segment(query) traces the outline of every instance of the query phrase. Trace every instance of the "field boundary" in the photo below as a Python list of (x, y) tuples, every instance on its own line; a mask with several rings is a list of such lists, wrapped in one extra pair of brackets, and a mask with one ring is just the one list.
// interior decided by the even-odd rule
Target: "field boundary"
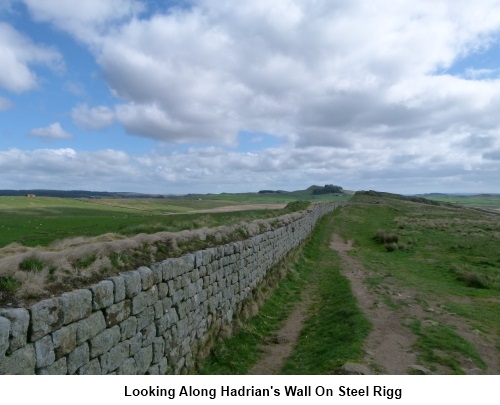
[(337, 204), (317, 204), (302, 217), (283, 227), (240, 241), (187, 254), (179, 258), (173, 258), (112, 277), (86, 288), (64, 293), (60, 296), (40, 301), (28, 308), (0, 309), (0, 374), (178, 374), (188, 372), (195, 364), (197, 355), (213, 343), (225, 325), (229, 325), (246, 300), (265, 277), (268, 270), (302, 242), (311, 232), (319, 218), (336, 208)]

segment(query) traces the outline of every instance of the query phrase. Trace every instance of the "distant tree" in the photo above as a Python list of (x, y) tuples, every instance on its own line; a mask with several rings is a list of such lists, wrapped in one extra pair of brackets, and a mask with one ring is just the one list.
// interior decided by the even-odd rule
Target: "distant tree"
[(344, 189), (340, 186), (329, 184), (328, 184), (323, 187), (314, 188), (312, 192), (313, 195), (328, 194), (333, 194), (342, 193)]

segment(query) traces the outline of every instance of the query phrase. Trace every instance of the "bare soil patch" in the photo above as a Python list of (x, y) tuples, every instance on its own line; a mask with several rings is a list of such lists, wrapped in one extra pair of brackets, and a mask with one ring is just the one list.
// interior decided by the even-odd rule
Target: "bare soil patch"
[[(209, 209), (188, 211), (186, 212), (182, 212), (182, 214), (193, 213), (212, 213), (233, 212), (242, 211), (257, 210), (280, 209), (285, 208), (287, 204), (248, 204), (244, 205), (235, 205), (219, 207)], [(176, 215), (174, 214), (168, 214), (171, 215)]]
[(308, 317), (308, 313), (312, 300), (312, 296), (311, 287), (302, 292), (301, 298), (288, 318), (281, 329), (273, 336), (267, 339), (267, 345), (261, 348), (263, 352), (261, 359), (251, 368), (248, 374), (253, 375), (272, 375), (279, 374), (285, 362), (292, 352), (299, 338), (299, 336), (304, 324)]
[(332, 239), (331, 246), (340, 255), (342, 262), (342, 273), (350, 280), (351, 287), (360, 307), (372, 323), (372, 329), (365, 343), (365, 364), (371, 368), (374, 374), (406, 374), (409, 366), (416, 363), (416, 353), (411, 349), (417, 338), (409, 330), (402, 325), (405, 319), (401, 314), (396, 314), (385, 306), (381, 301), (377, 293), (368, 289), (365, 283), (367, 272), (357, 260), (346, 253), (352, 249), (352, 242), (345, 243), (338, 235), (334, 234)]

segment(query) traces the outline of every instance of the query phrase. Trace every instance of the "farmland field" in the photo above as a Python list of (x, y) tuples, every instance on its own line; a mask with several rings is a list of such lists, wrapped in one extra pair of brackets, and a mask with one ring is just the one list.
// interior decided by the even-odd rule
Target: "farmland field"
[[(287, 203), (299, 200), (295, 197), (285, 197), (277, 195), (260, 195), (256, 194), (240, 195), (235, 194), (176, 198), (151, 198), (129, 199), (125, 198), (79, 199), (48, 197), (0, 197), (0, 248), (14, 242), (27, 246), (46, 246), (59, 239), (81, 236), (95, 236), (107, 233), (116, 233), (127, 235), (165, 231), (177, 231), (234, 224), (239, 222), (278, 216), (290, 212), (290, 209), (275, 209), (280, 202), (282, 207)], [(245, 211), (233, 211), (224, 207), (241, 206)], [(230, 212), (198, 212), (213, 209)], [(342, 199), (330, 197), (330, 202)]]
[(467, 196), (457, 195), (446, 195), (434, 196), (432, 195), (426, 198), (436, 201), (455, 204), (460, 205), (466, 207), (471, 207), (486, 208), (500, 210), (500, 195), (496, 194), (480, 194), (476, 195)]

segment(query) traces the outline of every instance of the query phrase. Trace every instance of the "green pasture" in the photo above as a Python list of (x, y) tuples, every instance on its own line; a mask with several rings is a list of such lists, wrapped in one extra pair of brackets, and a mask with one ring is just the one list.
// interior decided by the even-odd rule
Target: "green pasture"
[(286, 193), (266, 193), (262, 194), (258, 193), (245, 193), (231, 194), (227, 193), (219, 194), (212, 194), (196, 196), (193, 198), (200, 198), (206, 202), (222, 202), (226, 205), (247, 204), (272, 204), (287, 203), (295, 201), (311, 201), (338, 202), (347, 201), (352, 196), (345, 194), (341, 194), (335, 195), (331, 194), (317, 195), (312, 195), (310, 191), (306, 190)]
[(261, 218), (271, 218), (299, 209), (303, 209), (305, 205), (292, 205), (285, 209), (256, 210), (218, 213), (185, 213), (194, 210), (207, 209), (236, 204), (225, 200), (199, 200), (198, 198), (146, 199), (78, 199), (43, 197), (28, 198), (24, 197), (0, 197), (0, 248), (14, 242), (27, 246), (46, 246), (59, 239), (82, 236), (95, 236), (107, 233), (117, 233), (127, 235), (165, 231), (176, 231), (235, 224), (241, 221), (249, 221)]
[[(498, 248), (500, 237), (500, 216), (466, 208), (443, 205), (439, 206), (430, 205), (381, 196), (355, 195), (349, 203), (335, 212), (335, 229), (345, 239), (354, 240), (355, 249), (350, 253), (359, 258), (371, 274), (369, 282), (372, 287), (384, 287), (389, 290), (396, 284), (415, 290), (423, 306), (429, 310), (430, 319), (437, 303), (443, 308), (467, 320), (471, 326), (495, 341), (500, 349), (500, 252)], [(417, 348), (421, 353), (421, 360), (433, 363), (431, 352), (438, 350), (445, 353), (442, 358), (435, 357), (433, 361), (451, 368), (453, 372), (460, 373), (458, 366), (452, 360), (457, 355), (456, 351), (464, 349), (462, 355), (473, 358), (479, 368), (484, 366), (482, 362), (467, 352), (469, 345), (449, 328), (441, 327), (421, 329), (416, 327), (418, 338)], [(383, 244), (381, 235), (385, 235), (389, 242)], [(392, 300), (389, 294), (386, 301)]]
[(500, 209), (500, 195), (482, 195), (462, 196), (448, 195), (446, 196), (430, 196), (427, 198), (436, 201), (450, 203), (459, 205), (467, 207), (472, 207), (487, 208)]

